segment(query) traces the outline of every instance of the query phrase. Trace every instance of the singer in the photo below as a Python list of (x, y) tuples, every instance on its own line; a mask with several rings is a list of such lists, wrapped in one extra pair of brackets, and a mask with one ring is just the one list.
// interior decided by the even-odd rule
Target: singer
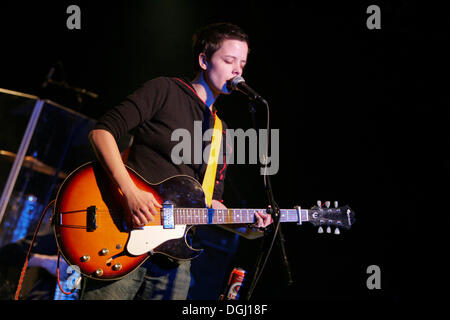
[[(184, 128), (193, 134), (195, 121), (202, 121), (204, 130), (214, 127), (218, 118), (214, 104), (220, 94), (230, 94), (232, 89), (227, 86), (230, 80), (242, 75), (247, 59), (249, 38), (238, 26), (227, 23), (220, 23), (207, 26), (196, 32), (193, 37), (193, 58), (195, 75), (191, 80), (182, 78), (159, 77), (145, 83), (122, 102), (102, 116), (89, 136), (93, 148), (99, 160), (112, 179), (122, 191), (127, 203), (131, 220), (136, 228), (143, 226), (153, 219), (157, 208), (161, 207), (153, 195), (138, 188), (131, 179), (127, 172), (116, 142), (121, 135), (133, 130), (134, 139), (127, 158), (127, 165), (139, 173), (149, 182), (160, 182), (172, 176), (181, 174), (188, 175), (202, 183), (208, 164), (194, 162), (176, 164), (171, 161), (171, 151), (177, 142), (171, 141), (171, 135), (174, 130)], [(164, 256), (154, 255), (139, 268), (122, 279), (114, 281), (97, 281), (87, 278), (80, 299), (186, 299), (190, 282), (190, 261), (177, 261)], [(213, 192), (210, 206), (215, 209), (222, 209), (226, 208), (222, 201), (226, 171), (226, 164), (221, 161), (217, 166), (216, 173), (213, 177)], [(255, 227), (265, 227), (272, 223), (271, 216), (259, 211), (256, 215)], [(222, 135), (222, 149), (225, 140)], [(228, 128), (223, 122), (223, 129)]]

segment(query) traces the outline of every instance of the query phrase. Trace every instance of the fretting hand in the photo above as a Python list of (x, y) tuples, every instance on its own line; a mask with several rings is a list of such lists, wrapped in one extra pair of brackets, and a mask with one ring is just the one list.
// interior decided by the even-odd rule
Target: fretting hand
[[(273, 221), (271, 215), (264, 212), (264, 211), (260, 210), (255, 213), (255, 220), (256, 220), (253, 226), (256, 228), (265, 228), (270, 225)], [(211, 208), (216, 209), (227, 209), (227, 207), (220, 202), (216, 200), (212, 200), (211, 203)]]

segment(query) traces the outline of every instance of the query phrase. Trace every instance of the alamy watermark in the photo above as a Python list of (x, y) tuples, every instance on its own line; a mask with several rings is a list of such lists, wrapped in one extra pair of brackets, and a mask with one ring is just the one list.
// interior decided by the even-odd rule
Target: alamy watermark
[[(73, 29), (80, 30), (81, 28), (81, 8), (77, 5), (69, 5), (66, 9), (66, 13), (69, 15), (66, 21), (66, 25), (69, 30), (75, 30)], [(381, 8), (377, 5), (369, 5), (366, 10), (366, 13), (371, 15), (366, 19), (366, 25), (369, 30), (381, 29)]]
[(69, 290), (78, 289), (82, 288), (80, 284), (81, 280), (81, 271), (78, 265), (71, 265), (67, 267), (66, 271), (67, 275), (71, 275), (67, 278), (66, 283), (66, 285)]
[(379, 266), (377, 265), (371, 265), (367, 267), (366, 272), (366, 273), (371, 275), (366, 279), (366, 285), (369, 290), (377, 289), (381, 289), (381, 270)]
[[(226, 148), (221, 147), (218, 159), (218, 164), (223, 164), (224, 159), (227, 164), (255, 164), (259, 163), (264, 166), (260, 171), (260, 174), (274, 175), (278, 172), (279, 166), (279, 129), (270, 129), (270, 145), (268, 145), (268, 134), (267, 129), (259, 129), (259, 132), (252, 128), (245, 131), (242, 129), (225, 129), (225, 144)], [(202, 121), (194, 121), (194, 127), (193, 138), (187, 129), (180, 128), (173, 131), (171, 137), (171, 141), (179, 141), (172, 149), (171, 154), (172, 163), (177, 164), (194, 164), (209, 163), (211, 143), (202, 150), (203, 142), (210, 142), (215, 129), (211, 128), (202, 133)], [(248, 140), (248, 149), (246, 142)]]
[(367, 18), (366, 23), (366, 25), (369, 30), (380, 29), (381, 29), (381, 10), (379, 6), (375, 5), (371, 5), (367, 7), (366, 13), (371, 15)]
[(81, 10), (79, 6), (77, 5), (71, 5), (67, 7), (66, 12), (68, 14), (70, 14), (67, 19), (66, 22), (66, 27), (70, 30), (76, 29), (79, 30), (81, 29)]

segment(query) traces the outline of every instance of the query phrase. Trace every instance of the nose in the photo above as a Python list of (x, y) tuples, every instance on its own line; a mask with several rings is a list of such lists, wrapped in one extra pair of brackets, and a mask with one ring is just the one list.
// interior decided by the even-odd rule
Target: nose
[(233, 68), (232, 72), (233, 76), (238, 76), (242, 75), (243, 69), (239, 63), (235, 63), (233, 66)]

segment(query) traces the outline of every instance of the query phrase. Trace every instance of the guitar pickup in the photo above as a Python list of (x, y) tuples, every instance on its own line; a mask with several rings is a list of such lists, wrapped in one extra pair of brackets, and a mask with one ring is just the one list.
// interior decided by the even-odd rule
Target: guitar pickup
[(97, 210), (96, 206), (91, 206), (87, 208), (86, 223), (86, 227), (88, 232), (92, 232), (96, 230), (97, 229), (96, 218)]
[(173, 208), (174, 208), (173, 204), (168, 201), (165, 201), (162, 205), (162, 209), (163, 227), (165, 229), (173, 229), (175, 228), (174, 215)]

